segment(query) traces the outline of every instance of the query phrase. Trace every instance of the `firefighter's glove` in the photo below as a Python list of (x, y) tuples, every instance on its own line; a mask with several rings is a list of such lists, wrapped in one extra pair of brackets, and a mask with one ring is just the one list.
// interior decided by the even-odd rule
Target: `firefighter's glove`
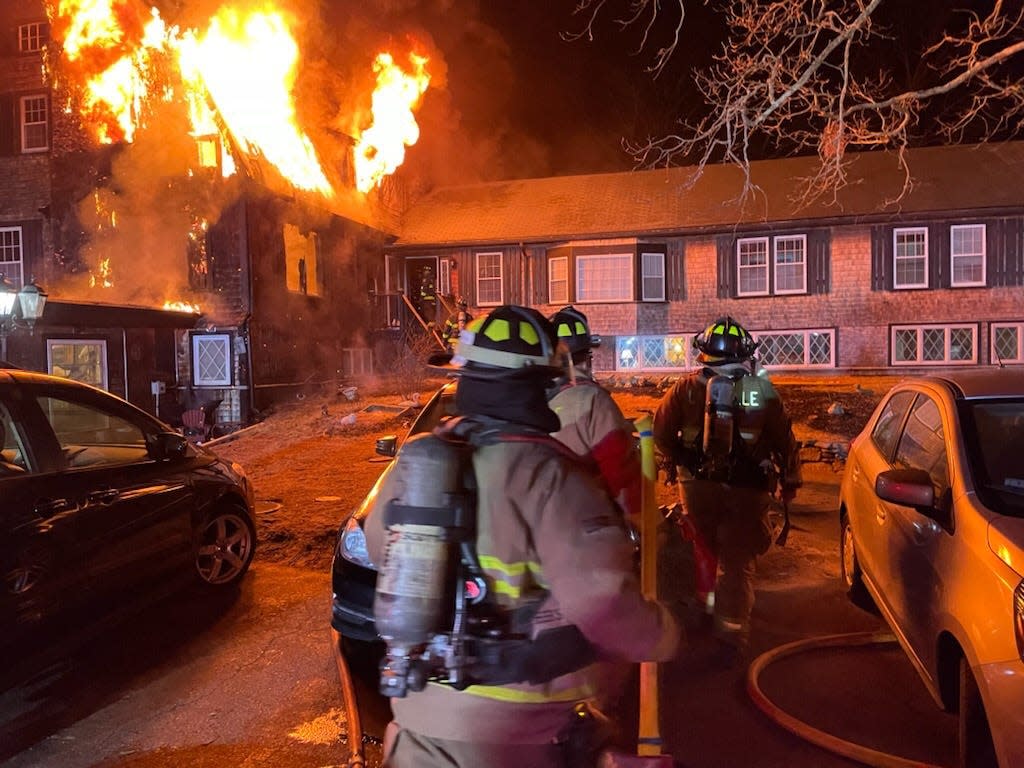
[(788, 503), (794, 500), (797, 492), (797, 488), (793, 486), (783, 486), (781, 490), (781, 499), (784, 503)]

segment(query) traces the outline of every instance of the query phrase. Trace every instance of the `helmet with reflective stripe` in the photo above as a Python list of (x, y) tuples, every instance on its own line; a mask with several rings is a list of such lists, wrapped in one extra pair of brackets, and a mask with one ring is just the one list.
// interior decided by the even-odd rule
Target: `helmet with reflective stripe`
[(752, 357), (758, 345), (748, 331), (730, 317), (726, 316), (716, 320), (695, 336), (692, 344), (700, 353), (697, 361), (707, 364), (717, 364), (743, 361)]
[(458, 338), (450, 364), (461, 376), (485, 379), (535, 375), (551, 379), (562, 372), (556, 352), (557, 343), (551, 323), (538, 311), (528, 307), (505, 305), (496, 308), (484, 317), (471, 321)]
[(551, 316), (550, 320), (554, 327), (559, 342), (564, 342), (570, 353), (575, 356), (600, 346), (600, 337), (591, 334), (586, 315), (572, 306), (566, 306)]

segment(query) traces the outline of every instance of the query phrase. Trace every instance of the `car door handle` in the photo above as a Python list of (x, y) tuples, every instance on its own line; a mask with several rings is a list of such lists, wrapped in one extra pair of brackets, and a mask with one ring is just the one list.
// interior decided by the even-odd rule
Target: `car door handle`
[(89, 503), (104, 504), (113, 502), (120, 496), (119, 491), (115, 489), (101, 489), (89, 493), (86, 498)]
[(58, 499), (42, 499), (37, 501), (33, 507), (33, 511), (39, 515), (45, 517), (71, 509), (71, 504), (64, 498)]
[(937, 527), (934, 522), (930, 521), (916, 521), (911, 524), (912, 536), (913, 542), (917, 545), (923, 545), (929, 542), (935, 534)]

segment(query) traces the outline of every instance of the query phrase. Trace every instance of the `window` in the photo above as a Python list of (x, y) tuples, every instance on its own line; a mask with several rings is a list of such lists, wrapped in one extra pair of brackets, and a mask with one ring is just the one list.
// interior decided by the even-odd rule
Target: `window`
[(35, 52), (40, 51), (49, 38), (49, 25), (44, 22), (34, 22), (20, 25), (18, 26), (18, 50), (22, 53)]
[(212, 289), (212, 281), (208, 245), (208, 224), (206, 220), (198, 217), (193, 217), (187, 239), (187, 252), (189, 285), (190, 289), (203, 291)]
[(501, 252), (492, 252), (488, 253), (476, 253), (476, 260), (477, 305), (485, 306), (496, 306), (501, 304), (503, 295), (502, 256)]
[(835, 367), (835, 329), (810, 329), (795, 331), (766, 331), (755, 334), (758, 341), (757, 356), (762, 366), (767, 368), (780, 366), (805, 368), (816, 367), (828, 368)]
[(882, 455), (888, 460), (892, 455), (906, 414), (915, 396), (912, 392), (900, 392), (893, 395), (885, 404), (871, 433), (872, 440)]
[(548, 260), (548, 302), (552, 304), (569, 304), (568, 267), (568, 257), (562, 257), (553, 257)]
[(452, 273), (458, 271), (453, 268), (453, 260), (443, 258), (439, 260), (438, 283), (437, 288), (439, 293), (446, 296), (451, 295), (455, 292), (452, 285)]
[(973, 225), (953, 225), (950, 230), (951, 280), (952, 287), (982, 286), (986, 285), (986, 227), (982, 223)]
[(19, 425), (13, 418), (5, 406), (0, 402), (0, 480), (7, 476), (21, 474), (27, 471), (31, 472), (35, 469), (32, 465), (32, 456), (25, 448), (26, 442)]
[(634, 262), (632, 253), (624, 254), (600, 254), (580, 255), (576, 256), (576, 279), (577, 299), (580, 303), (634, 301), (633, 278)]
[(68, 467), (91, 467), (135, 462), (149, 458), (144, 434), (139, 426), (114, 413), (87, 404), (44, 395), (38, 401), (55, 433)]
[(897, 467), (912, 469), (922, 469), (928, 472), (934, 485), (936, 500), (949, 488), (948, 468), (941, 415), (937, 405), (931, 398), (921, 395), (914, 404), (908, 418), (895, 455), (894, 463)]
[(0, 272), (18, 288), (24, 284), (22, 243), (22, 227), (0, 227)]
[(86, 383), (104, 390), (108, 389), (107, 368), (107, 349), (105, 340), (61, 339), (48, 339), (47, 344), (47, 369), (50, 374)]
[(894, 229), (894, 289), (928, 288), (928, 245), (927, 236), (928, 232), (926, 228)]
[(807, 244), (806, 234), (795, 236), (780, 236), (774, 238), (775, 289), (773, 293), (780, 294), (807, 293), (807, 262), (806, 258)]
[(371, 375), (373, 372), (373, 358), (371, 348), (357, 347), (359, 348), (342, 348), (341, 364), (341, 372), (343, 376), (354, 376), (352, 377)]
[(768, 238), (757, 238), (755, 239), (742, 239), (737, 242), (738, 296), (768, 295), (769, 291), (768, 282)]
[(641, 257), (641, 301), (665, 301), (666, 296), (665, 285), (665, 254), (658, 252), (642, 252)]
[(965, 324), (949, 325), (893, 326), (891, 330), (891, 357), (893, 365), (916, 365), (969, 364), (977, 363), (977, 326)]
[(315, 231), (305, 235), (294, 225), (286, 224), (283, 229), (286, 265), (286, 285), (288, 290), (314, 296), (319, 296), (318, 269), (319, 239)]
[(679, 335), (617, 337), (616, 348), (615, 369), (620, 370), (671, 370), (688, 369), (694, 367), (694, 354), (691, 342), (693, 334)]
[(28, 96), (20, 98), (21, 110), (21, 149), (23, 153), (41, 152), (49, 149), (48, 101), (46, 96)]
[(230, 335), (223, 333), (194, 333), (192, 337), (192, 380), (194, 386), (230, 386), (232, 382), (232, 352)]
[(993, 323), (990, 330), (991, 338), (991, 362), (1004, 363), (1024, 363), (1024, 322), (1020, 323)]

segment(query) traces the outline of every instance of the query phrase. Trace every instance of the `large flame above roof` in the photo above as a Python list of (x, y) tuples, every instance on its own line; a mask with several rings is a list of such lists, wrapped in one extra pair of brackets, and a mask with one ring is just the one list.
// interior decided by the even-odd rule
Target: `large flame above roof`
[[(331, 197), (334, 193), (315, 146), (299, 121), (294, 94), (301, 51), (293, 33), (297, 23), (271, 0), (254, 6), (224, 3), (201, 30), (167, 25), (156, 8), (149, 8), (140, 0), (46, 0), (55, 38), (64, 51), (58, 72), (75, 95), (83, 123), (101, 143), (132, 142), (160, 102), (185, 104), (196, 140), (219, 139), (222, 157), (200, 143), (201, 164), (215, 163), (228, 175), (235, 166), (224, 146), (270, 163), (294, 186)], [(373, 97), (373, 124), (359, 136), (353, 159), (357, 187), (365, 193), (400, 166), (406, 147), (416, 142), (419, 130), (413, 115), (429, 82), (425, 57), (410, 56), (411, 74), (396, 66), (390, 53), (383, 52), (373, 63), (377, 84)]]

